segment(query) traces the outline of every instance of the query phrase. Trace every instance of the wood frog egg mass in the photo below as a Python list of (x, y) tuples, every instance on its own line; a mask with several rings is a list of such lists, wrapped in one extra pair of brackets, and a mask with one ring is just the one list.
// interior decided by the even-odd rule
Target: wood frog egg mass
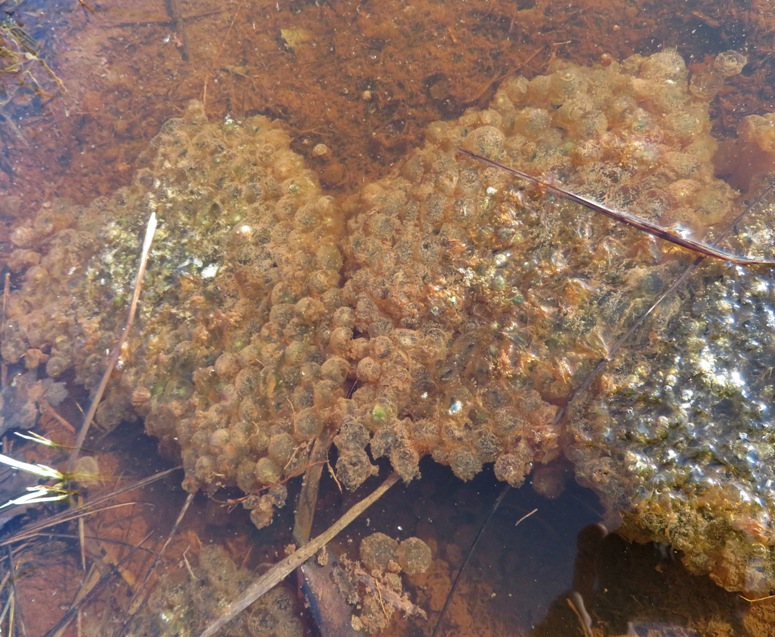
[[(596, 490), (630, 538), (673, 542), (694, 572), (709, 573), (725, 587), (757, 593), (775, 588), (772, 381), (775, 289), (770, 270), (704, 263), (679, 295), (671, 295), (557, 423), (557, 410), (604, 355), (695, 257), (567, 202), (525, 190), (508, 175), (459, 156), (460, 146), (538, 175), (552, 175), (573, 190), (700, 236), (734, 214), (736, 191), (715, 177), (708, 105), (723, 77), (741, 70), (741, 55), (723, 53), (709, 70), (692, 78), (676, 51), (590, 68), (557, 62), (548, 76), (506, 79), (488, 109), (429, 126), (424, 146), (410, 153), (393, 174), (341, 199), (324, 194), (278, 122), (261, 117), (210, 123), (195, 102), (181, 118), (168, 121), (142, 157), (133, 184), (84, 208), (55, 201), (13, 231), (9, 265), (22, 282), (9, 298), (2, 353), (6, 363), (28, 366), (7, 396), (3, 428), (32, 425), (14, 418), (65, 377), (93, 389), (121, 323), (135, 273), (138, 243), (151, 210), (160, 223), (144, 284), (139, 317), (97, 418), (107, 428), (137, 412), (167, 453), (181, 455), (188, 490), (238, 486), (257, 526), (267, 525), (286, 498), (285, 478), (303, 470), (311, 442), (324, 431), (334, 436), (338, 480), (353, 490), (376, 471), (373, 460), (384, 455), (405, 481), (419, 477), (418, 460), (428, 455), (468, 480), (491, 462), (498, 478), (518, 487), (534, 465), (567, 455), (582, 483)], [(746, 119), (745, 143), (772, 157), (772, 115)], [(742, 228), (741, 240), (758, 247), (775, 245), (766, 213)]]

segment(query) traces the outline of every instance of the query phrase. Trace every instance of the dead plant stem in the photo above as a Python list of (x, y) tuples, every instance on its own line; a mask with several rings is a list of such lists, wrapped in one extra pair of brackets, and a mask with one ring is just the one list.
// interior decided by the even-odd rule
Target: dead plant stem
[(147, 223), (145, 236), (134, 286), (134, 291), (130, 304), (127, 319), (120, 336), (107, 362), (105, 371), (85, 417), (72, 451), (68, 463), (68, 471), (73, 472), (75, 468), (75, 464), (95, 414), (108, 383), (113, 370), (120, 357), (123, 345), (126, 340), (134, 322), (145, 270), (147, 265), (150, 249), (156, 229), (157, 222), (156, 215), (152, 212)]
[(394, 485), (400, 479), (396, 473), (392, 473), (377, 489), (347, 511), (344, 515), (325, 531), (281, 561), (260, 577), (244, 592), (242, 596), (230, 604), (221, 617), (214, 621), (201, 633), (200, 637), (212, 637), (245, 609), (267, 592), (281, 582), (292, 572), (313, 556), (326, 545)]

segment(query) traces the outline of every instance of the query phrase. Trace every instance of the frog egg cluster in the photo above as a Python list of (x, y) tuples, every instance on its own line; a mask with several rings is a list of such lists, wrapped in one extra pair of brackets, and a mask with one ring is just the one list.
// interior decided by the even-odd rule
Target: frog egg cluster
[(339, 568), (342, 575), (336, 580), (346, 582), (348, 600), (356, 609), (352, 617), (352, 626), (369, 634), (380, 633), (388, 627), (393, 616), (399, 610), (404, 617), (416, 614), (425, 618), (424, 613), (412, 604), (404, 588), (403, 574), (410, 579), (426, 572), (432, 564), (432, 550), (421, 538), (411, 537), (399, 542), (380, 532), (362, 538), (360, 545), (360, 562), (343, 559)]
[(558, 176), (585, 194), (630, 209), (653, 221), (699, 231), (729, 215), (733, 192), (713, 176), (714, 141), (710, 135), (707, 105), (688, 92), (686, 65), (674, 51), (667, 51), (648, 58), (635, 57), (606, 68), (587, 69), (561, 63), (552, 74), (529, 81), (519, 77), (506, 81), (489, 110), (467, 113), (456, 121), (431, 125), (425, 145), (411, 154), (395, 174), (368, 186), (344, 203), (349, 216), (344, 251), (348, 271), (344, 286), (345, 302), (353, 309), (356, 337), (349, 346), (356, 377), (346, 419), (335, 441), (345, 462), (369, 440), (372, 455), (385, 455), (405, 478), (416, 474), (418, 457), (430, 455), (466, 480), (476, 474), (485, 462), (493, 462), (498, 478), (519, 486), (535, 462), (550, 462), (559, 452), (556, 407), (637, 317), (691, 257), (566, 202), (538, 199), (503, 172), (463, 159), (454, 149), (463, 147), (538, 175)]
[[(305, 459), (299, 449), (330, 424), (332, 403), (343, 394), (342, 360), (327, 356), (323, 348), (338, 319), (342, 258), (336, 243), (342, 225), (332, 200), (320, 192), (316, 179), (289, 146), (289, 138), (279, 125), (259, 116), (243, 122), (209, 123), (199, 104), (192, 104), (182, 118), (168, 121), (141, 160), (142, 167), (129, 187), (84, 209), (55, 206), (41, 210), (37, 218), (13, 233), (20, 250), (38, 249), (42, 258), (23, 273), (23, 284), (9, 299), (3, 356), (11, 365), (38, 349), (46, 355), (41, 365), (52, 378), (73, 378), (90, 389), (98, 383), (125, 316), (126, 304), (132, 293), (144, 224), (152, 211), (160, 220), (143, 285), (142, 307), (119, 360), (120, 380), (112, 384), (96, 416), (101, 425), (111, 427), (135, 411), (144, 417), (147, 432), (159, 438), (162, 448), (182, 458), (188, 488), (212, 491), (224, 485), (238, 485), (248, 494), (262, 490), (262, 497), (251, 500), (259, 517), (285, 497), (280, 485), (263, 494), (263, 487), (273, 485)], [(71, 227), (61, 220), (69, 210)]]
[[(730, 216), (735, 192), (715, 176), (707, 94), (691, 86), (684, 60), (673, 50), (591, 69), (558, 62), (545, 77), (506, 79), (489, 108), (429, 126), (424, 145), (407, 156), (391, 175), (338, 200), (324, 194), (278, 124), (262, 117), (210, 123), (195, 102), (181, 118), (168, 121), (143, 157), (132, 185), (85, 208), (56, 202), (14, 229), (9, 262), (21, 284), (9, 297), (2, 353), (7, 364), (95, 388), (119, 331), (134, 282), (140, 237), (151, 211), (160, 221), (143, 287), (141, 309), (97, 418), (105, 427), (138, 413), (166, 452), (181, 457), (189, 490), (237, 486), (258, 527), (269, 523), (286, 496), (285, 481), (305, 470), (314, 440), (332, 438), (339, 481), (353, 490), (376, 472), (375, 460), (384, 456), (405, 481), (419, 476), (419, 460), (428, 455), (468, 480), (491, 462), (499, 479), (520, 486), (535, 463), (548, 463), (560, 455), (564, 431), (557, 421), (558, 407), (694, 256), (569, 202), (545, 196), (503, 172), (461, 156), (456, 149), (463, 147), (534, 174), (557, 179), (577, 192), (682, 232), (712, 238), (712, 227)], [(736, 71), (742, 60), (729, 53), (710, 71), (722, 77)], [(612, 438), (610, 425), (597, 431), (596, 443), (604, 447)], [(588, 468), (578, 455), (577, 472)]]
[[(573, 440), (566, 450), (575, 465), (577, 478), (600, 493), (609, 511), (624, 515), (623, 532), (633, 539), (668, 542), (685, 554), (684, 563), (696, 573), (707, 573), (722, 586), (757, 596), (775, 588), (775, 470), (775, 419), (772, 412), (773, 387), (775, 279), (772, 269), (732, 267), (721, 263), (706, 263), (687, 281), (683, 295), (667, 299), (599, 381), (598, 392), (576, 402), (570, 428)], [(773, 227), (774, 206), (771, 200), (750, 213), (739, 225), (737, 240), (755, 252), (771, 253), (775, 242)]]
[(370, 571), (383, 571), (387, 570), (398, 573), (403, 572), (411, 576), (421, 574), (427, 571), (432, 559), (432, 553), (430, 548), (422, 539), (415, 537), (411, 537), (399, 542), (382, 533), (378, 532), (365, 537), (361, 540), (359, 557), (365, 567)]
[[(197, 634), (222, 612), (223, 607), (234, 601), (255, 580), (256, 574), (245, 568), (239, 568), (221, 545), (202, 546), (197, 564), (191, 570), (197, 580), (192, 579), (188, 571), (172, 571), (163, 574), (151, 593), (147, 603), (142, 606), (134, 617), (126, 634), (132, 637), (151, 635), (162, 637)], [(219, 634), (237, 637), (301, 637), (304, 633), (300, 610), (291, 592), (279, 585), (252, 604), (236, 619), (223, 628)], [(104, 634), (107, 628), (93, 626), (90, 634)]]

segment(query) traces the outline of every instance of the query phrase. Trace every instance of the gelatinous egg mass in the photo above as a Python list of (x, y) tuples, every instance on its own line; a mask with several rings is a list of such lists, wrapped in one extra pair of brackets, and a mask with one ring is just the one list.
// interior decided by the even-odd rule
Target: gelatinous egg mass
[[(630, 537), (674, 542), (695, 572), (711, 573), (722, 585), (751, 592), (775, 588), (772, 455), (773, 281), (768, 271), (705, 263), (614, 353), (614, 346), (693, 261), (696, 256), (457, 154), (461, 147), (545, 178), (679, 232), (708, 240), (736, 213), (736, 191), (715, 176), (708, 104), (723, 79), (741, 69), (745, 59), (729, 52), (692, 80), (676, 51), (590, 68), (557, 62), (546, 76), (506, 79), (488, 109), (429, 126), (424, 145), (410, 153), (392, 174), (348, 196), (325, 195), (279, 123), (263, 118), (208, 122), (199, 103), (165, 125), (142, 157), (133, 184), (84, 208), (56, 201), (13, 229), (8, 265), (22, 283), (8, 298), (2, 357), (21, 371), (5, 401), (2, 428), (31, 425), (40, 395), (73, 380), (91, 390), (98, 384), (131, 297), (143, 229), (151, 211), (159, 218), (137, 320), (96, 420), (106, 428), (138, 413), (166, 453), (180, 457), (188, 490), (239, 487), (256, 526), (267, 525), (286, 498), (286, 479), (302, 473), (315, 440), (332, 438), (339, 482), (354, 490), (376, 471), (375, 461), (384, 456), (406, 481), (419, 477), (419, 459), (429, 456), (468, 480), (492, 462), (498, 479), (520, 486), (536, 463), (548, 463), (563, 453), (575, 463), (578, 479), (597, 490)], [(762, 210), (735, 238), (743, 249), (774, 244)], [(770, 117), (747, 120), (744, 137), (765, 148)], [(561, 411), (601, 360), (613, 359), (560, 419)]]

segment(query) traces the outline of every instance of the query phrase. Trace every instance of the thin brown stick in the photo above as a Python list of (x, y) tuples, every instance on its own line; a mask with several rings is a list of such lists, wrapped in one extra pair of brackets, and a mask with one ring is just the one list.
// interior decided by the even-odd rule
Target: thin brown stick
[(316, 439), (308, 459), (308, 465), (303, 480), (296, 509), (293, 534), (294, 540), (300, 545), (306, 544), (309, 540), (315, 513), (322, 470), (333, 440), (333, 432), (327, 429)]
[(533, 515), (538, 512), (538, 508), (535, 508), (529, 512), (518, 519), (514, 526), (518, 526), (524, 521)]
[(138, 611), (146, 598), (146, 587), (162, 556), (171, 541), (190, 506), (196, 493), (189, 493), (174, 523), (170, 529), (166, 539), (150, 567), (147, 571), (140, 585), (135, 592), (129, 605), (129, 609), (126, 617), (113, 637), (120, 637), (125, 634), (127, 627)]
[(142, 281), (147, 265), (151, 245), (155, 233), (157, 222), (155, 213), (152, 212), (148, 220), (132, 297), (126, 322), (119, 338), (107, 362), (106, 368), (82, 425), (68, 461), (68, 468), (70, 472), (74, 471), (76, 461), (84, 442), (92, 421), (108, 383), (113, 370), (120, 357), (122, 347), (133, 325), (142, 286)]
[(615, 210), (581, 195), (572, 192), (545, 180), (464, 149), (458, 149), (460, 153), (505, 171), (517, 177), (539, 185), (553, 193), (611, 218), (617, 221), (694, 252), (698, 254), (745, 266), (756, 265), (775, 266), (775, 260), (751, 258), (734, 254), (718, 248), (714, 245), (683, 237), (659, 225), (637, 216), (621, 211)]
[[(8, 298), (10, 294), (10, 273), (6, 273), (4, 279), (2, 306), (2, 315), (0, 319), (2, 326), (2, 341), (5, 342), (6, 338), (6, 314)], [(4, 360), (0, 360), (0, 388), (5, 388), (7, 384), (7, 365)]]
[(228, 623), (264, 594), (281, 582), (292, 572), (313, 556), (326, 545), (394, 485), (400, 479), (396, 473), (392, 473), (377, 489), (351, 508), (329, 528), (286, 558), (276, 564), (268, 571), (257, 579), (238, 599), (231, 603), (221, 616), (206, 627), (199, 637), (212, 637)]
[(46, 401), (41, 401), (41, 409), (42, 415), (47, 415), (64, 427), (70, 434), (75, 434), (77, 430)]
[(218, 62), (238, 16), (239, 12), (242, 7), (243, 2), (240, 2), (235, 12), (224, 37), (213, 61), (206, 72), (202, 92), (202, 104), (206, 112), (209, 78), (213, 70)]
[(95, 581), (91, 580), (87, 582), (87, 588), (79, 593), (68, 609), (56, 624), (46, 633), (44, 637), (53, 637), (57, 635), (71, 622), (73, 618), (84, 604), (90, 601), (107, 581), (116, 575), (119, 569), (123, 567), (152, 535), (155, 532), (152, 530), (147, 533), (133, 549), (117, 564), (115, 569), (112, 569)]

